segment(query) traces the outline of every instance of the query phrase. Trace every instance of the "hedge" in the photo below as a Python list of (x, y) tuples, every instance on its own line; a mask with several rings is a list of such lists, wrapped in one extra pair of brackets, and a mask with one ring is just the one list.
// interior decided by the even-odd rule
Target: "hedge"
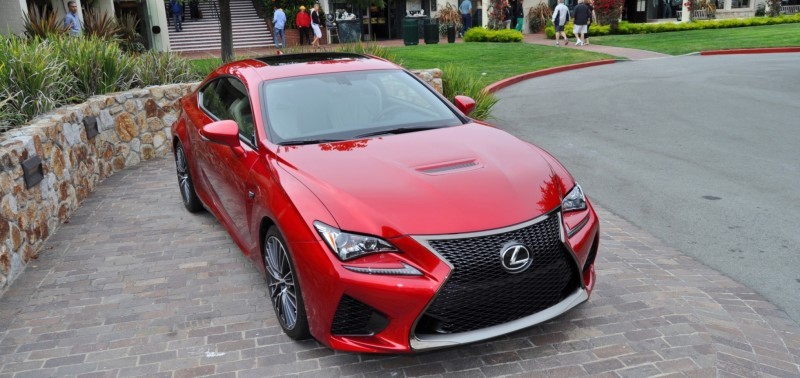
[[(790, 23), (800, 23), (800, 13), (795, 15), (774, 17), (756, 17), (744, 19), (732, 19), (700, 21), (694, 21), (686, 23), (636, 23), (620, 22), (617, 31), (612, 31), (610, 25), (591, 25), (588, 31), (589, 36), (600, 36), (614, 34), (622, 35), (627, 34), (644, 34), (705, 29), (715, 29), (771, 25)], [(555, 32), (554, 27), (549, 21), (545, 31), (548, 38), (555, 39)], [(571, 22), (566, 25), (565, 30), (569, 37), (574, 37), (572, 31), (573, 25)]]
[(467, 30), (463, 37), (464, 42), (521, 42), (523, 38), (522, 33), (518, 31), (510, 29), (492, 30), (479, 27), (474, 27)]

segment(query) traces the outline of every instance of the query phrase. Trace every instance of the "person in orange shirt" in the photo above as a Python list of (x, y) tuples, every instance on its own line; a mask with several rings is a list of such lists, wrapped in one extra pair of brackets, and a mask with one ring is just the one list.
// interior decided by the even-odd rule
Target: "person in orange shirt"
[(311, 40), (310, 38), (311, 18), (309, 14), (306, 10), (306, 7), (301, 5), (297, 14), (295, 23), (299, 30), (300, 40), (300, 45), (303, 45), (305, 40), (305, 43), (310, 44)]

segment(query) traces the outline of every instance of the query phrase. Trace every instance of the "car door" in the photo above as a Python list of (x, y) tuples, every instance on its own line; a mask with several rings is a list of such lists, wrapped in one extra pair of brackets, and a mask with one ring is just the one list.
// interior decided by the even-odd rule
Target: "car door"
[(249, 172), (258, 159), (252, 108), (245, 84), (233, 77), (224, 77), (214, 81), (201, 91), (200, 102), (209, 119), (208, 123), (220, 120), (233, 120), (239, 125), (240, 146), (235, 148), (205, 140), (199, 139), (196, 146), (196, 151), (201, 151), (198, 157), (208, 183), (219, 201), (221, 215), (227, 228), (242, 245), (250, 246), (247, 209), (251, 199), (247, 192)]

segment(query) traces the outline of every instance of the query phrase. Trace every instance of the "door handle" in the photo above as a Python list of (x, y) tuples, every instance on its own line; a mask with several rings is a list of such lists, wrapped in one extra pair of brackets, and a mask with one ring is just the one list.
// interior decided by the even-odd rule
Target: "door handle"
[(255, 197), (255, 193), (252, 191), (248, 191), (248, 198), (250, 199), (254, 199)]

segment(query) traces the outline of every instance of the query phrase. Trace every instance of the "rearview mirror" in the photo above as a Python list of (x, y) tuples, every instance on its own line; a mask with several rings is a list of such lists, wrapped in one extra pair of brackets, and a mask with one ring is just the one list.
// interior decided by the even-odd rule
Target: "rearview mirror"
[(456, 106), (460, 111), (466, 115), (469, 115), (474, 109), (476, 104), (475, 100), (467, 96), (458, 95), (460, 96), (455, 96), (454, 100)]
[(199, 133), (204, 140), (232, 147), (240, 147), (239, 134), (237, 123), (231, 120), (222, 120), (208, 124), (199, 129)]

